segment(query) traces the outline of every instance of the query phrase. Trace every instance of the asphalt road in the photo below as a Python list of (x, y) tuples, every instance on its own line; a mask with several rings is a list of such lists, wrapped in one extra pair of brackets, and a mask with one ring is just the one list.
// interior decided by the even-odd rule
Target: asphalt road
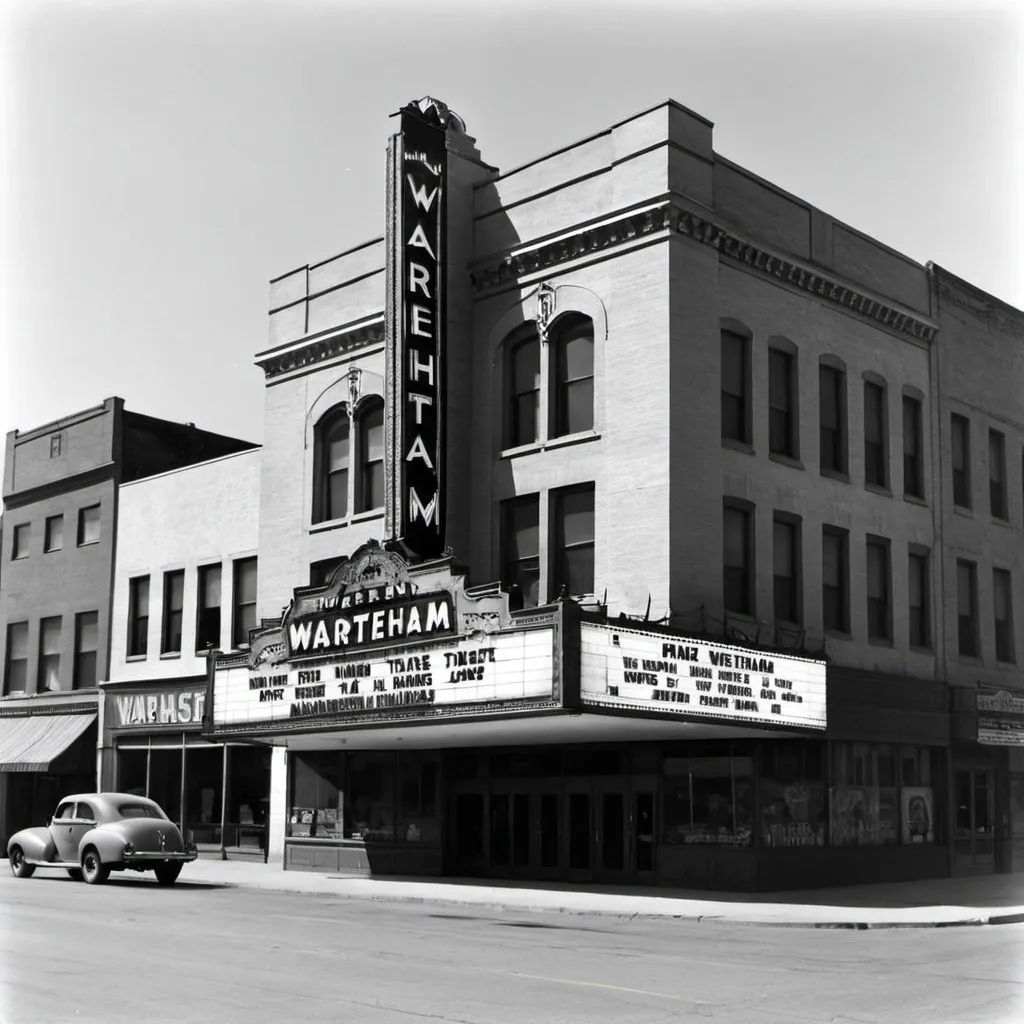
[(1020, 1022), (1024, 1015), (1024, 925), (864, 931), (764, 927), (581, 915), (512, 913), (409, 903), (385, 903), (184, 883), (162, 890), (148, 876), (116, 877), (104, 886), (90, 887), (49, 871), (18, 881), (5, 872), (0, 879), (0, 1024), (76, 1022), (203, 1022), (250, 1024), (321, 1021), (385, 1024), (449, 1021), (459, 1024), (541, 1024), (571, 1022), (633, 1024), (710, 1019), (738, 1024), (908, 1022)]

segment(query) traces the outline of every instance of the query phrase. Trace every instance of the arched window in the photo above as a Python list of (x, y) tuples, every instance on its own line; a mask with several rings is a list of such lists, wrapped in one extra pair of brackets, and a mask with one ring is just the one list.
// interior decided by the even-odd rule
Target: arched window
[(552, 436), (560, 436), (594, 429), (594, 333), (592, 321), (588, 318), (571, 317), (560, 324), (554, 336), (554, 411)]
[(509, 354), (509, 378), (510, 382), (508, 448), (535, 442), (539, 439), (541, 381), (540, 362), (540, 345), (538, 336), (533, 333), (512, 345)]
[(350, 457), (350, 424), (347, 406), (339, 405), (330, 409), (316, 426), (314, 458), (315, 474), (313, 523), (343, 518), (348, 514), (348, 488)]
[(359, 488), (356, 511), (362, 512), (384, 507), (385, 501), (384, 445), (384, 405), (381, 399), (376, 397), (361, 403), (357, 416), (357, 432), (359, 443)]

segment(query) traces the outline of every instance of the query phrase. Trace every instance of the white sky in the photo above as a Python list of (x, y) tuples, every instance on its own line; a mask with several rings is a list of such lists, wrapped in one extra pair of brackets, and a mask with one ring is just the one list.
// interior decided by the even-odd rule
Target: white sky
[(920, 262), (934, 261), (1015, 306), (1023, 308), (1024, 156), (1024, 17), (1013, 2), (868, 4), (654, 0), (603, 2), (324, 0), (12, 0), (0, 12), (0, 245), (0, 431), (28, 429), (118, 394), (130, 408), (261, 442), (264, 381), (251, 356), (267, 346), (267, 280), (383, 233), (385, 148), (393, 112), (412, 99), (434, 94), (463, 116), (486, 161), (507, 170), (671, 97), (715, 122), (715, 150)]

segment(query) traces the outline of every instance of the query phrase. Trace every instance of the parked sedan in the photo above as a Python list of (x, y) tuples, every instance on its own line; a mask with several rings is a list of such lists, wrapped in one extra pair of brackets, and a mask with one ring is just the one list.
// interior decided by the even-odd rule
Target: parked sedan
[(61, 801), (47, 826), (24, 829), (11, 836), (7, 847), (12, 873), (19, 878), (29, 878), (37, 867), (65, 869), (72, 878), (96, 885), (105, 881), (111, 871), (131, 870), (140, 871), (153, 870), (160, 885), (173, 885), (184, 863), (197, 859), (195, 844), (184, 842), (177, 827), (151, 799), (121, 793), (88, 793), (68, 796)]

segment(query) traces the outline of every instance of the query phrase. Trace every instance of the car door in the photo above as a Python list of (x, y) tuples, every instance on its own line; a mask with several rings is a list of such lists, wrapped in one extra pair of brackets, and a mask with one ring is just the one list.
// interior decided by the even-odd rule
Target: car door
[(79, 845), (83, 836), (97, 825), (97, 819), (94, 806), (90, 802), (80, 801), (76, 804), (75, 819), (71, 825), (70, 839), (74, 843), (69, 860), (78, 861)]
[(59, 805), (51, 821), (50, 830), (56, 849), (56, 859), (61, 862), (77, 862), (77, 848), (80, 835), (76, 836), (76, 827), (77, 823), (75, 803), (71, 801), (65, 801)]

